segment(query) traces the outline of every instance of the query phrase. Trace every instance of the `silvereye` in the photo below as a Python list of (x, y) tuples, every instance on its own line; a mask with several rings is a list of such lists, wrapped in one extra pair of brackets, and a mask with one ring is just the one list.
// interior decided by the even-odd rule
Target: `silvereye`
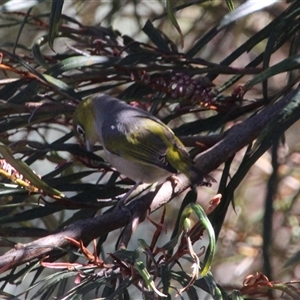
[(98, 95), (87, 99), (83, 101), (78, 105), (74, 114), (73, 125), (76, 136), (85, 143), (87, 150), (91, 151), (93, 145), (99, 141), (102, 145), (108, 162), (121, 173), (138, 183), (154, 183), (161, 182), (171, 175), (180, 171), (188, 177), (192, 184), (201, 184), (204, 178), (203, 174), (194, 164), (183, 144), (175, 135), (172, 130), (157, 118), (146, 111), (129, 105), (119, 99), (106, 95)]

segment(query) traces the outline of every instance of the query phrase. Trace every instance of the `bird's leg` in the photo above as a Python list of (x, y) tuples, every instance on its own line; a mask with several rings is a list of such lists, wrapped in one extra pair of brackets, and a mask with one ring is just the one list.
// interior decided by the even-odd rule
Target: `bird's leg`
[(141, 181), (137, 181), (126, 193), (118, 202), (117, 207), (124, 206), (125, 206), (127, 198), (131, 195), (131, 193), (143, 182)]
[(170, 178), (172, 182), (172, 184), (173, 182), (176, 187), (177, 185), (182, 183), (181, 179), (177, 176), (174, 174), (173, 173), (170, 177)]

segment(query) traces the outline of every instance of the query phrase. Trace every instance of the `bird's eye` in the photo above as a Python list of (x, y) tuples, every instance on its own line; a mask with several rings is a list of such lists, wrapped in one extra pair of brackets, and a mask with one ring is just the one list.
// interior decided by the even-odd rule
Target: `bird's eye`
[(84, 137), (85, 136), (85, 132), (82, 126), (78, 124), (76, 128), (77, 133), (81, 136)]

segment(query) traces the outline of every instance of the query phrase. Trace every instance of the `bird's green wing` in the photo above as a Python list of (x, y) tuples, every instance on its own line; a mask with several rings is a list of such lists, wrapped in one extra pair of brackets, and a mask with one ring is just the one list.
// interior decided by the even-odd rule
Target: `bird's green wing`
[(129, 160), (150, 165), (155, 165), (172, 173), (177, 173), (177, 169), (168, 159), (168, 154), (171, 148), (180, 148), (176, 145), (177, 139), (173, 133), (167, 126), (153, 118), (144, 116), (140, 117), (136, 116), (131, 118), (124, 122), (115, 122), (115, 120), (109, 120), (104, 123), (103, 122), (102, 133), (103, 144), (108, 151)]

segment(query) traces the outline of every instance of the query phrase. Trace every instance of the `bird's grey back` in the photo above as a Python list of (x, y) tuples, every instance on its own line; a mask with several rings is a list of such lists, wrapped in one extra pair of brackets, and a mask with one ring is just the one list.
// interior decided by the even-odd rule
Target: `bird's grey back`
[(129, 105), (123, 101), (113, 97), (106, 95), (102, 95), (95, 98), (96, 103), (97, 111), (101, 111), (102, 123), (107, 122), (112, 123), (113, 119), (117, 123), (129, 124), (132, 122), (137, 122), (142, 121), (143, 118), (150, 118), (159, 122), (161, 122), (158, 119), (149, 113), (143, 110)]

